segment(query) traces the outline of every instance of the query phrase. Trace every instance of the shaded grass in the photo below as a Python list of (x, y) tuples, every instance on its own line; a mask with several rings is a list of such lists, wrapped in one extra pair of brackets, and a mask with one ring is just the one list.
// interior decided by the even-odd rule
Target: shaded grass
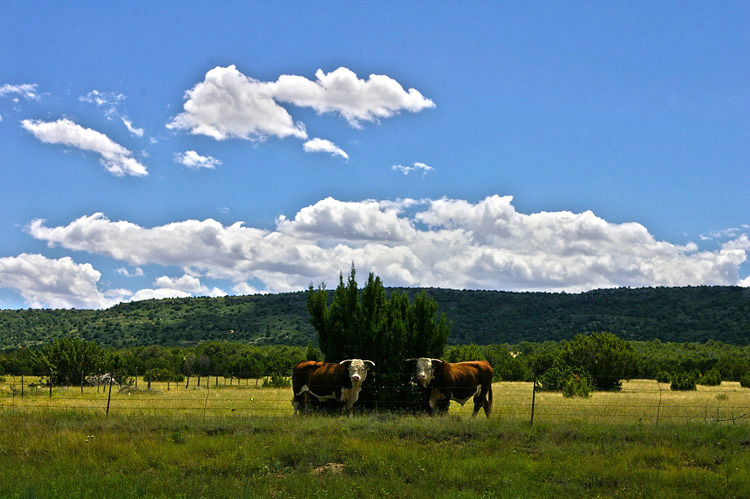
[(364, 497), (407, 497), (421, 495), (444, 497), (585, 497), (601, 495), (607, 497), (743, 497), (750, 488), (749, 468), (750, 426), (689, 423), (659, 425), (611, 425), (544, 422), (535, 426), (513, 421), (470, 419), (460, 416), (436, 418), (381, 415), (348, 418), (314, 417), (282, 420), (274, 418), (215, 417), (208, 420), (186, 416), (115, 415), (109, 418), (75, 410), (27, 412), (0, 411), (0, 497), (335, 497), (354, 494)]

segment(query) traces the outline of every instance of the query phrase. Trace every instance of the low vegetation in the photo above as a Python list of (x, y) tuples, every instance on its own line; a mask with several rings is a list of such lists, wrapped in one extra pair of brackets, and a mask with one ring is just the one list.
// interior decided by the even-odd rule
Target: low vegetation
[(750, 427), (741, 416), (750, 409), (750, 391), (726, 382), (719, 386), (699, 386), (695, 392), (673, 392), (653, 381), (625, 381), (620, 392), (595, 392), (588, 398), (564, 398), (560, 393), (537, 393), (534, 425), (529, 424), (532, 385), (527, 382), (502, 382), (495, 384), (495, 410), (491, 419), (469, 417), (472, 408), (453, 405), (445, 418), (355, 412), (355, 417), (313, 416), (292, 419), (289, 389), (262, 388), (253, 380), (234, 381), (213, 378), (199, 388), (153, 383), (150, 392), (139, 378), (139, 389), (113, 393), (109, 418), (105, 414), (105, 395), (94, 387), (54, 391), (51, 400), (45, 388), (23, 398), (8, 397), (9, 377), (0, 389), (0, 450), (0, 497), (303, 497), (356, 495), (363, 497), (441, 496), (446, 497), (611, 497), (658, 496), (663, 497), (742, 497), (749, 489)]

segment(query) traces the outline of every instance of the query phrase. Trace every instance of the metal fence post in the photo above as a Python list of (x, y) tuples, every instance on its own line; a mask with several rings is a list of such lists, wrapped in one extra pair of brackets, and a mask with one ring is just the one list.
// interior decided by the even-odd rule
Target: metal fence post
[(537, 372), (533, 371), (533, 379), (532, 398), (531, 415), (531, 419), (530, 424), (533, 425), (534, 419), (535, 405), (535, 401), (536, 385), (537, 387), (536, 380), (536, 373)]
[(107, 417), (109, 414), (110, 405), (112, 386), (113, 380), (113, 376), (110, 376), (109, 384), (109, 388), (107, 404), (106, 413)]

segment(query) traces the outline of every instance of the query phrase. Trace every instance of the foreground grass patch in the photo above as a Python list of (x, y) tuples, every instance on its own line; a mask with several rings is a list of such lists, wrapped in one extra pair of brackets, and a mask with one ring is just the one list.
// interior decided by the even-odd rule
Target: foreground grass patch
[(525, 423), (449, 416), (442, 418), (382, 416), (285, 418), (194, 417), (134, 415), (97, 416), (78, 410), (47, 412), (0, 411), (0, 497), (332, 497), (356, 494), (363, 497), (401, 497), (423, 495), (450, 497), (515, 497), (580, 496), (739, 497), (750, 491), (749, 466), (750, 427), (698, 423), (658, 425), (539, 424), (532, 427)]

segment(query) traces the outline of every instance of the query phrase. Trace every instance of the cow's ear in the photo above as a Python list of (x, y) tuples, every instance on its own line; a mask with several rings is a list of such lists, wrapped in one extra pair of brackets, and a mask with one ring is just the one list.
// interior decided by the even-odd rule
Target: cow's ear
[(375, 363), (369, 360), (363, 360), (363, 362), (368, 370), (373, 368), (375, 367)]

